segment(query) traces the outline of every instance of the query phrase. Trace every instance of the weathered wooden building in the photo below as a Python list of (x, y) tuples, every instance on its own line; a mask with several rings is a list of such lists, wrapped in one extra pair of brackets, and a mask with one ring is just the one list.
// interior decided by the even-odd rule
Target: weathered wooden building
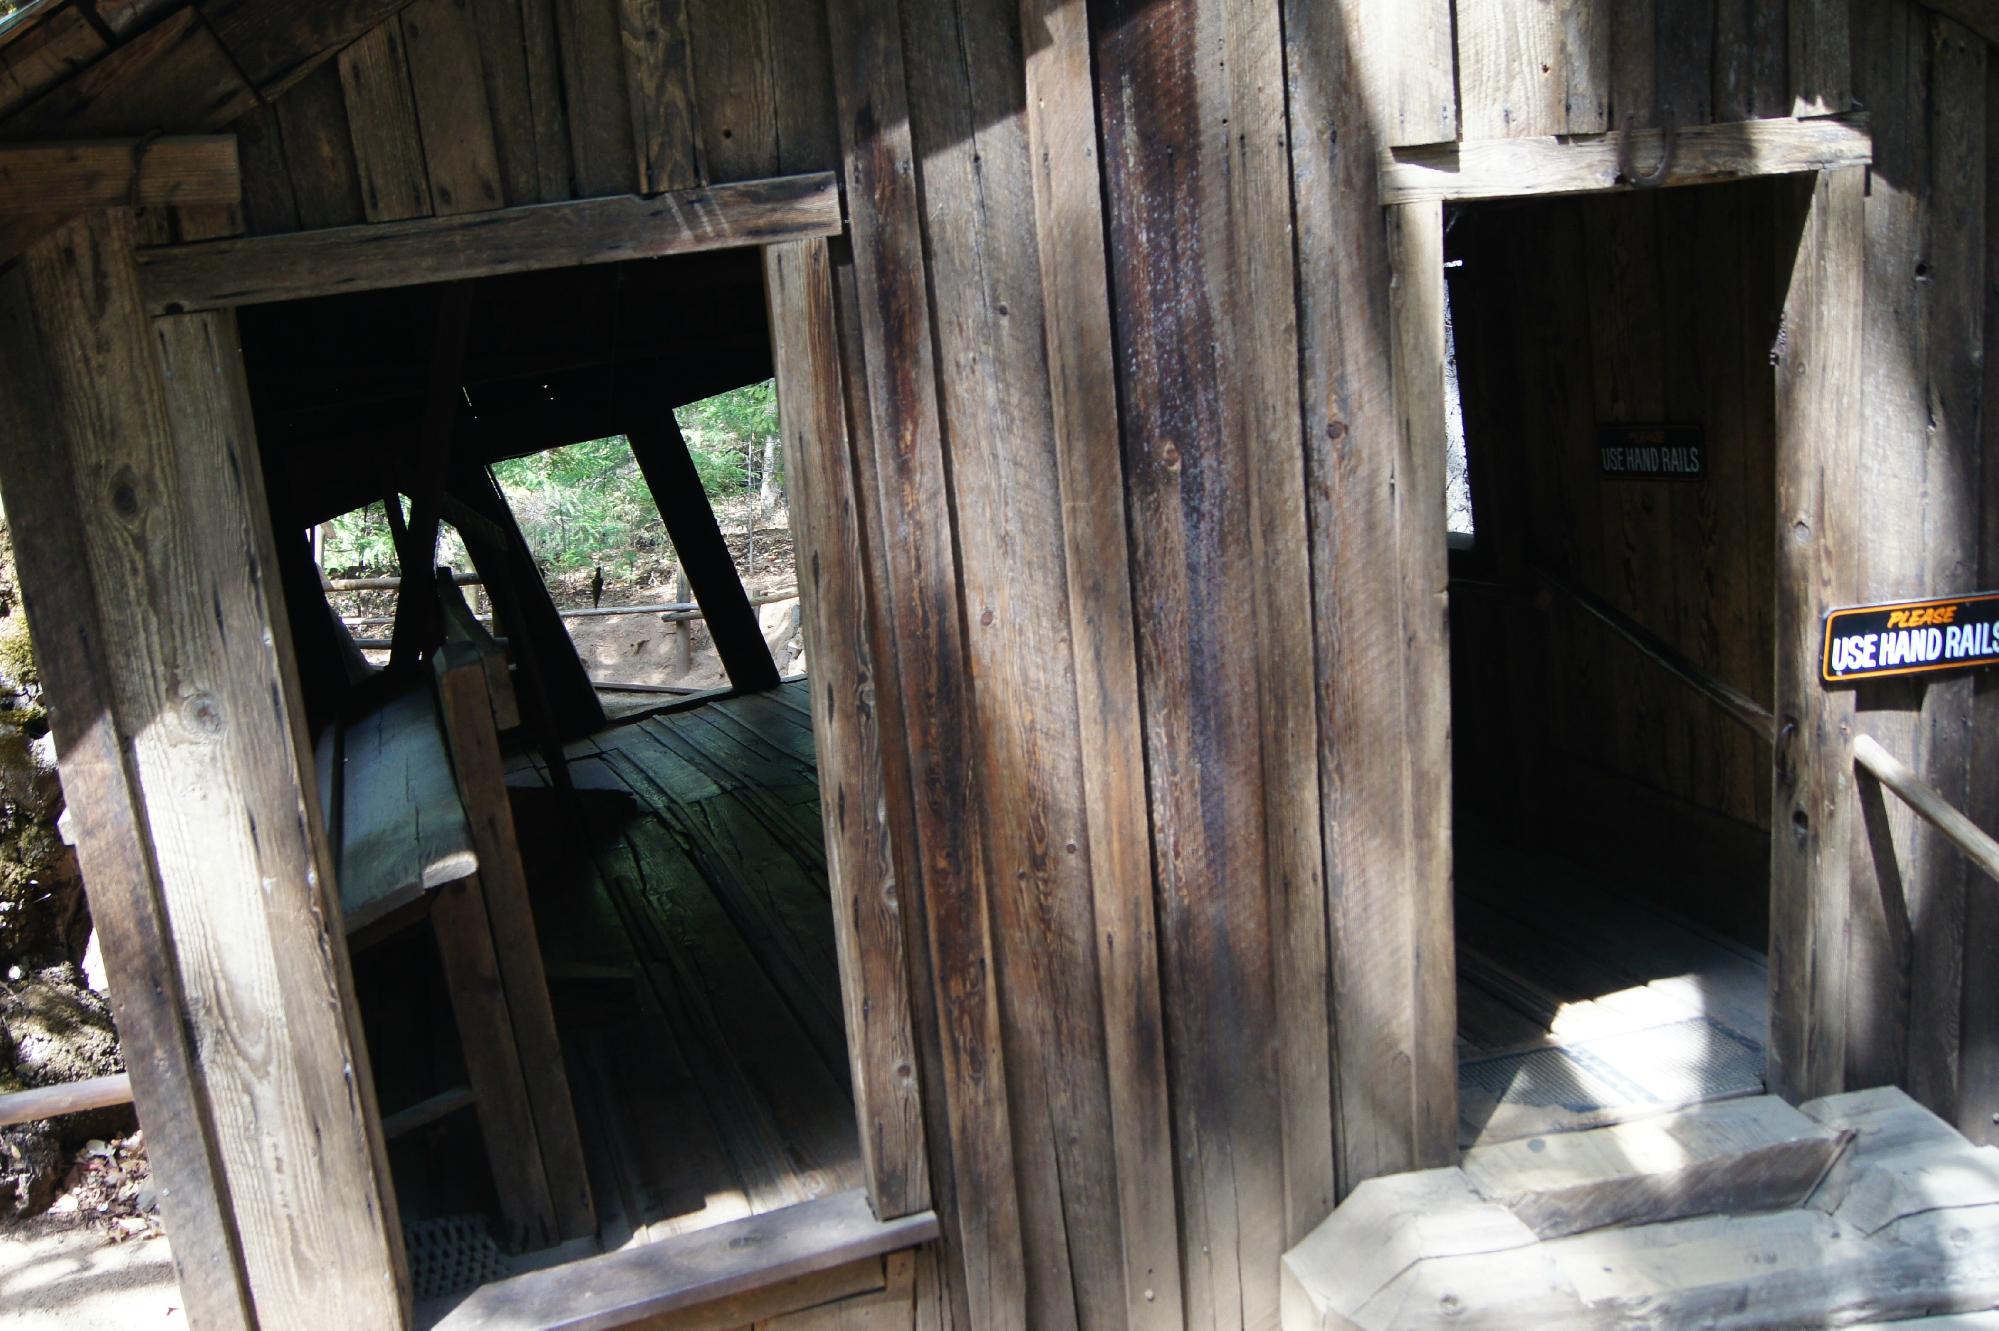
[[(592, 1201), (528, 1070), (544, 1217), (572, 1260), (482, 1291), (450, 1315), (464, 1324), (1231, 1328), (1278, 1326), (1282, 1260), (1363, 1180), (1457, 1161), (1476, 1066), (1560, 1041), (1492, 1006), (1524, 965), (1648, 933), (1600, 902), (1638, 901), (1758, 969), (1728, 1034), (1786, 1099), (1897, 1084), (1975, 1141), (1999, 1142), (1999, 896), (1952, 842), (1854, 764), (1865, 734), (1986, 829), (1999, 826), (1999, 692), (1973, 672), (1827, 686), (1819, 651), (1830, 608), (1999, 587), (1999, 467), (1987, 469), (1986, 361), (1999, 5), (1970, 0), (39, 0), (0, 30), (0, 467), (85, 870), (189, 1313), (197, 1326), (403, 1325), (412, 1315), (404, 1237), (340, 906), (341, 839), (315, 734), (353, 695), (293, 533), (390, 492), (411, 496), (412, 540), (456, 525), (493, 583), (521, 560), (484, 463), (610, 433), (630, 436), (665, 511), (692, 486), (668, 407), (775, 373), (794, 482), (815, 748), (858, 1187), (597, 1256)], [(541, 754), (600, 730), (529, 575), (506, 621)], [(467, 984), (506, 993), (521, 1064), (561, 1068), (553, 1028), (529, 1031), (500, 919), (506, 836), (473, 827), (499, 957)], [(1606, 471), (1605, 440), (1670, 425), (1704, 455), (1691, 477), (1639, 480)], [(1446, 534), (1447, 434), (1464, 438), (1472, 531)], [(1586, 1001), (1619, 988), (1532, 974), (1532, 1001)], [(753, 643), (729, 668), (746, 692), (777, 682)], [(722, 641), (741, 587), (696, 587)], [(713, 518), (667, 511), (677, 548), (712, 538)], [(699, 1134), (666, 1106), (651, 1128), (668, 1147)], [(567, 898), (534, 882), (543, 935)], [(458, 785), (482, 761), (453, 733)], [(396, 634), (442, 634), (428, 610)]]

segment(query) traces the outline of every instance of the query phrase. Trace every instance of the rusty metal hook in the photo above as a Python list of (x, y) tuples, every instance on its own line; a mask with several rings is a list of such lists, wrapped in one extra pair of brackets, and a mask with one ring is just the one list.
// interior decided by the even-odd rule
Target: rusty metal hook
[(1668, 103), (1660, 108), (1661, 155), (1653, 171), (1641, 174), (1635, 170), (1635, 116), (1627, 115), (1618, 150), (1618, 177), (1623, 183), (1638, 189), (1656, 188), (1664, 184), (1669, 174), (1676, 145), (1677, 127), (1673, 107)]

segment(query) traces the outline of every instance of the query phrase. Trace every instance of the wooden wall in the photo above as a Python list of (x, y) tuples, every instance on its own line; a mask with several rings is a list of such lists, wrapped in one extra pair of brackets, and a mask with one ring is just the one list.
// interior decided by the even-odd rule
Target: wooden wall
[[(1425, 892), (1449, 818), (1435, 699), (1408, 690), (1445, 605), (1431, 554), (1403, 540), (1403, 505), (1438, 502), (1398, 491), (1389, 247), (1375, 188), (1382, 146), (1643, 123), (1844, 110), (1863, 91), (1880, 148), (1867, 204), (1870, 477), (1922, 518), (1856, 555), (1855, 592), (1999, 578), (1999, 514), (1980, 455), (1989, 70), (1984, 42), (1902, 0), (1864, 5), (1851, 61), (1843, 0), (1527, 4), (1463, 0), (1438, 0), (662, 0), (419, 0), (238, 118), (248, 181), (241, 226), (262, 233), (828, 167), (843, 171), (850, 233), (829, 248), (892, 859), (910, 938), (919, 1075), (956, 1320), (963, 1326), (1272, 1327), (1280, 1254), (1362, 1178), (1448, 1158), (1454, 1122), (1448, 912)], [(1838, 1064), (1812, 1078), (1906, 1079), (1972, 1129), (1999, 1107), (1999, 910), (1947, 853), (1891, 809), (1838, 903), (1814, 900), (1814, 958), (1855, 979), (1815, 1015)], [(1746, 237), (1758, 226), (1752, 192), (1555, 209), (1573, 245), (1542, 299), (1631, 334), (1597, 339), (1571, 408), (1638, 410), (1638, 381), (1597, 370), (1647, 356), (1629, 301), (1656, 289), (1661, 352), (1712, 317), (1738, 351), (1770, 316), (1753, 283), (1727, 282), (1729, 211)], [(1859, 701), (1868, 725), (1996, 827), (1989, 689), (1966, 679)], [(1793, 825), (1756, 792), (1754, 751), (1679, 738), (1655, 752), (1626, 731), (1596, 753), (1664, 790), (1721, 789), (1736, 821)], [(1753, 687), (1767, 666), (1724, 637), (1755, 614), (1756, 562), (1706, 604), (1647, 588), (1657, 566), (1628, 556), (1609, 587)], [(1713, 542), (1703, 582), (1764, 499), (1750, 475), (1701, 499), (1627, 496), (1628, 529)], [(1665, 357), (1651, 386), (1663, 411), (1686, 394), (1756, 448), (1762, 398), (1704, 359)], [(1887, 912), (1871, 865), (1895, 866)], [(1574, 523), (1577, 550), (1612, 530)]]

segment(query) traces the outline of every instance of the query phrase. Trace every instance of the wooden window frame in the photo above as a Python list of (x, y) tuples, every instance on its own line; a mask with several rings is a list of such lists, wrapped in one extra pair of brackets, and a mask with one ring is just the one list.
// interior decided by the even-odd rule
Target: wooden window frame
[[(104, 384), (18, 398), (1, 424), (59, 439), (56, 456), (86, 455), (68, 418), (103, 415), (90, 396), (117, 397), (124, 377), (145, 389), (129, 417), (171, 420), (189, 446), (229, 479), (226, 513), (244, 542), (209, 542), (201, 557), (240, 583), (243, 559), (271, 653), (262, 687), (285, 700), (291, 746), (275, 745), (264, 780), (303, 814), (316, 798), (310, 748), (297, 727), (298, 682), (276, 581), (256, 575), (276, 564), (233, 310), (239, 305), (728, 248), (762, 249), (781, 416), (802, 524), (801, 592), (815, 656), (813, 721), (822, 787), (826, 828), (842, 996), (866, 1189), (748, 1219), (760, 1235), (797, 1210), (807, 1231), (766, 1271), (761, 1239), (736, 1252), (723, 1293), (739, 1294), (935, 1240), (902, 922), (896, 895), (872, 698), (872, 595), (865, 582), (827, 239), (844, 233), (836, 176), (818, 173), (654, 195), (593, 199), (406, 222), (140, 248), (128, 210), (88, 214), (45, 242), (40, 285), (18, 273), (0, 277), (0, 346), (29, 347), (57, 332), (91, 296), (86, 281), (68, 281), (69, 306), (43, 309), (78, 247), (107, 263), (116, 301), (89, 314), (119, 345)], [(158, 672), (148, 643), (101, 633), (107, 602), (137, 594), (81, 572), (96, 499), (119, 514), (124, 489), (73, 498), (56, 468), (3, 468), (19, 513), (47, 512), (44, 522), (19, 522), (25, 540), (47, 539), (47, 556), (22, 560), (39, 625), (73, 617), (77, 631), (37, 633), (52, 674), (68, 682), (55, 707), (83, 721), (62, 748), (85, 870), (106, 886), (106, 952), (132, 1057), (134, 1089), (170, 1196), (177, 1262), (191, 1311), (206, 1325), (243, 1326), (307, 1320), (328, 1290), (374, 1290), (368, 1322), (407, 1324), (411, 1304), (378, 1108), (366, 1070), (330, 861), (317, 818), (298, 818), (306, 909), (263, 914), (276, 950), (320, 956), (326, 981), (315, 1004), (334, 1019), (322, 1038), (302, 1046), (282, 1024), (262, 1036), (308, 1085), (346, 1088), (342, 1134), (289, 1077), (266, 1089), (273, 1112), (367, 1200), (338, 1203), (332, 1226), (360, 1237), (314, 1254), (295, 1251), (300, 1234), (275, 1211), (233, 1191), (224, 1146), (240, 1128), (218, 1092), (217, 1065), (242, 1061), (236, 1035), (190, 990), (246, 953), (200, 948), (174, 968), (189, 922), (177, 921), (145, 830), (173, 819), (184, 792), (145, 787), (106, 699), (132, 676)], [(699, 1232), (645, 1250), (584, 1258), (532, 1278), (619, 1291), (610, 1319), (663, 1314), (690, 1302), (678, 1245), (703, 1241)], [(164, 523), (193, 525), (195, 504), (168, 502)]]
[[(1848, 849), (1852, 819), (1851, 694), (1822, 689), (1815, 662), (1824, 611), (1854, 597), (1856, 519), (1835, 497), (1857, 484), (1863, 258), (1862, 198), (1873, 145), (1861, 116), (1745, 122), (1683, 130), (1654, 187), (1705, 184), (1775, 175), (1795, 176), (1812, 191), (1784, 295), (1784, 336), (1775, 350), (1777, 514), (1777, 724), (1771, 867), (1768, 1086), (1793, 1101), (1839, 1090)], [(1391, 365), (1398, 422), (1395, 504), (1412, 771), (1448, 774), (1451, 768), (1444, 465), (1444, 210), (1466, 200), (1627, 191), (1618, 163), (1632, 161), (1615, 134), (1392, 148), (1379, 154), (1379, 180), (1389, 244)], [(1405, 784), (1418, 954), (1428, 959), (1416, 1046), (1455, 1048), (1451, 793), (1447, 778)], [(1418, 1087), (1419, 1122), (1457, 1121), (1455, 1058), (1448, 1077), (1434, 1068)], [(1649, 166), (1663, 145), (1658, 132), (1640, 130), (1631, 148)], [(1455, 1150), (1433, 1142), (1436, 1165)]]

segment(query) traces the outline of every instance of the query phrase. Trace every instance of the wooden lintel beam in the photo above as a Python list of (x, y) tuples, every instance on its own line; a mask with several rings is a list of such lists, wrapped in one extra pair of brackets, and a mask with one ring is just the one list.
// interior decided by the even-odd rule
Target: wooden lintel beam
[(1639, 187), (1628, 176), (1664, 174), (1649, 184), (1667, 187), (1864, 166), (1872, 162), (1872, 141), (1865, 115), (1802, 119), (1782, 118), (1688, 127), (1669, 137), (1654, 128), (1622, 132), (1453, 143), (1385, 149), (1378, 160), (1382, 204), (1396, 204), (1598, 192)]
[(44, 213), (110, 206), (163, 206), (228, 205), (241, 201), (241, 185), (236, 138), (230, 134), (217, 134), (0, 145), (0, 214)]
[(488, 276), (540, 268), (605, 263), (836, 235), (843, 227), (837, 183), (831, 172), (680, 190), (650, 198), (621, 196), (508, 208), (470, 214), (152, 248), (139, 252), (148, 308), (156, 313), (182, 312)]

